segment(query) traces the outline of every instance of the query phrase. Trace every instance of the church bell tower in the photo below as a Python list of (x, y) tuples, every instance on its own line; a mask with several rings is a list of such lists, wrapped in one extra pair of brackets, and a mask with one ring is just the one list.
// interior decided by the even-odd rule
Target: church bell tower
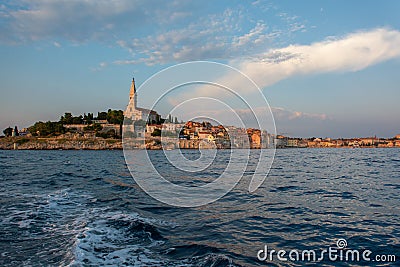
[(129, 101), (130, 105), (133, 105), (133, 108), (136, 109), (137, 107), (137, 97), (136, 92), (135, 81), (133, 77), (130, 90)]

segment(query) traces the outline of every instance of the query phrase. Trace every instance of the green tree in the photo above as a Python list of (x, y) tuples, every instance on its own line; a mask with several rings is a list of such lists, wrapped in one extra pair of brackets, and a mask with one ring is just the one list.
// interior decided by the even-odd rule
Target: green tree
[(80, 116), (74, 117), (73, 116), (71, 124), (83, 124), (83, 118), (81, 114)]
[(12, 134), (12, 130), (14, 130), (10, 127), (9, 127), (4, 130), (3, 131), (3, 132), (6, 137), (10, 137)]
[(71, 113), (67, 112), (63, 115), (65, 116), (61, 116), (60, 121), (60, 123), (65, 124), (72, 124), (73, 117)]
[(62, 123), (60, 122), (55, 122), (47, 121), (49, 122), (44, 122), (38, 121), (40, 122), (37, 122), (32, 126), (28, 128), (29, 132), (34, 136), (38, 136), (37, 135), (41, 136), (58, 135), (64, 133), (65, 133), (65, 128), (64, 128)]
[(155, 129), (151, 135), (152, 136), (161, 136), (161, 130), (159, 129)]
[(93, 118), (93, 113), (88, 113), (87, 115), (85, 114), (84, 113), (83, 120), (85, 124), (90, 124), (88, 125), (92, 124)]
[(111, 129), (106, 132), (98, 132), (94, 135), (97, 137), (101, 137), (106, 139), (109, 138), (114, 138), (118, 137), (116, 135), (116, 131), (113, 129)]
[(116, 133), (115, 129), (111, 129), (106, 132), (108, 133), (106, 133), (109, 138), (115, 138), (116, 137)]
[(107, 118), (107, 112), (98, 112), (97, 120), (106, 120)]
[(56, 134), (62, 134), (66, 132), (66, 130), (64, 126), (62, 126), (64, 125), (58, 122), (53, 122), (53, 127), (55, 135)]
[(115, 124), (122, 125), (123, 123), (124, 118), (123, 111), (121, 110), (113, 110), (109, 109), (107, 115), (107, 121), (111, 124)]
[(94, 124), (84, 127), (84, 131), (93, 131), (97, 132), (102, 130), (103, 127), (101, 127), (103, 126), (97, 123), (94, 123)]

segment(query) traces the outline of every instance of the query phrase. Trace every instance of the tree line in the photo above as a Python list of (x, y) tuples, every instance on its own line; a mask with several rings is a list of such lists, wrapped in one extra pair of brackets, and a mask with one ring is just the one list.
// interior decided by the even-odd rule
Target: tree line
[[(117, 125), (122, 125), (124, 121), (124, 116), (122, 110), (116, 110), (108, 109), (108, 112), (98, 112), (96, 118), (93, 113), (85, 113), (82, 115), (74, 116), (71, 112), (66, 112), (60, 117), (59, 121), (48, 121), (46, 122), (38, 121), (28, 128), (29, 133), (33, 136), (56, 136), (71, 131), (67, 129), (64, 125), (72, 125), (85, 124), (84, 131), (92, 131), (96, 132), (96, 135), (101, 136), (106, 134), (108, 136), (112, 136), (112, 133), (99, 133), (103, 128), (99, 122), (100, 121), (107, 121), (107, 123)], [(160, 123), (179, 123), (177, 117), (173, 117), (170, 115), (165, 119), (161, 119)], [(6, 137), (13, 136), (13, 128), (9, 127), (2, 131)], [(19, 136), (16, 126), (14, 130), (16, 136)], [(147, 123), (143, 121), (143, 127)], [(117, 135), (115, 132), (115, 136)]]
[(98, 112), (97, 117), (94, 117), (93, 113), (83, 114), (85, 115), (74, 116), (70, 113), (68, 112), (63, 115), (60, 119), (59, 122), (63, 124), (89, 124), (89, 125), (93, 123), (93, 121), (100, 120), (105, 120), (109, 123), (112, 124), (116, 124), (120, 125), (123, 124), (124, 117), (123, 112), (122, 110), (112, 110), (110, 109), (106, 112)]
[[(84, 124), (88, 125), (84, 129), (88, 131), (95, 131), (96, 133), (102, 130), (102, 126), (95, 121), (102, 120), (106, 120), (109, 124), (113, 124), (122, 125), (124, 119), (123, 110), (114, 110), (110, 109), (106, 112), (98, 112), (97, 117), (94, 117), (93, 113), (86, 114), (77, 116), (73, 116), (72, 113), (68, 112), (61, 116), (59, 121), (49, 121), (45, 122), (39, 121), (32, 126), (28, 127), (28, 131), (34, 136), (54, 136), (68, 132), (64, 125)], [(7, 133), (10, 131), (6, 129)]]

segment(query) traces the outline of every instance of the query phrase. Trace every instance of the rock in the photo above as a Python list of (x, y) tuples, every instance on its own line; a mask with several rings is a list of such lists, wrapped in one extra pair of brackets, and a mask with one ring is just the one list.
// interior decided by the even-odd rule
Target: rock
[(17, 143), (18, 150), (57, 150), (61, 149), (68, 150), (81, 150), (79, 149), (97, 150), (122, 149), (122, 141), (118, 139), (89, 138), (85, 138), (74, 136), (65, 135), (61, 137), (60, 136), (52, 138), (37, 138), (33, 137), (29, 138), (24, 137), (24, 138), (19, 137), (9, 138), (2, 138), (0, 141), (0, 149), (14, 149), (14, 143)]

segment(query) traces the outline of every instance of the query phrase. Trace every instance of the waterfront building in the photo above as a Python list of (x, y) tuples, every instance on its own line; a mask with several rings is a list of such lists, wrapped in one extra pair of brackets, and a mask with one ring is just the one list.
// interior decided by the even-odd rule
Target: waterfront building
[(286, 137), (282, 135), (277, 135), (276, 138), (275, 142), (276, 146), (276, 148), (283, 148), (287, 146), (288, 142), (288, 137)]
[(166, 132), (169, 132), (174, 133), (178, 130), (176, 129), (180, 129), (180, 124), (170, 123), (163, 123), (162, 126), (162, 130)]
[(211, 134), (209, 134), (207, 138), (207, 141), (210, 142), (215, 143), (215, 137)]
[(210, 134), (210, 132), (208, 131), (201, 131), (199, 132), (198, 133), (198, 138), (201, 139), (208, 139), (208, 138)]
[(289, 147), (298, 147), (298, 139), (294, 138), (290, 138), (286, 140), (288, 141), (287, 142), (286, 146)]

